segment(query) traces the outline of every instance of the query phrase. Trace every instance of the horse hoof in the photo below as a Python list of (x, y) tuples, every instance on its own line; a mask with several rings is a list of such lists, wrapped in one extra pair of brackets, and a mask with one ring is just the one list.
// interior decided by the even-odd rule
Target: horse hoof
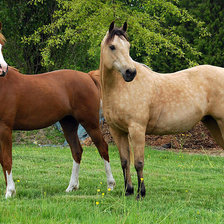
[(137, 200), (142, 200), (145, 196), (145, 190), (144, 189), (140, 192), (142, 193), (138, 193), (136, 199)]
[(142, 200), (144, 199), (145, 195), (143, 196), (139, 194), (137, 194), (136, 199), (137, 201)]
[(128, 186), (125, 193), (125, 196), (129, 196), (134, 194), (134, 187), (132, 186)]
[(68, 188), (66, 190), (67, 193), (70, 192), (74, 191), (79, 189), (79, 183), (75, 184), (69, 184)]
[(10, 189), (6, 191), (5, 198), (7, 198), (5, 199), (10, 198), (16, 195), (16, 190), (14, 189)]
[(116, 184), (115, 180), (113, 180), (107, 183), (107, 189), (110, 189), (112, 191), (114, 188)]

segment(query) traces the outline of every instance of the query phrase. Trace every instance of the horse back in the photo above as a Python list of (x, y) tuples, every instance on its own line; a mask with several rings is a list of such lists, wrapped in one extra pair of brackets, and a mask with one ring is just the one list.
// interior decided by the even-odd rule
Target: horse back
[(4, 83), (6, 90), (7, 100), (2, 100), (4, 106), (0, 113), (7, 114), (6, 111), (11, 111), (5, 118), (11, 122), (14, 129), (26, 130), (35, 129), (46, 127), (61, 119), (66, 116), (73, 115), (71, 116), (81, 117), (84, 112), (89, 110), (96, 114), (99, 109), (99, 92), (93, 80), (85, 73), (72, 70), (61, 70), (35, 75), (24, 75), (13, 69), (9, 69), (7, 76), (7, 78)]

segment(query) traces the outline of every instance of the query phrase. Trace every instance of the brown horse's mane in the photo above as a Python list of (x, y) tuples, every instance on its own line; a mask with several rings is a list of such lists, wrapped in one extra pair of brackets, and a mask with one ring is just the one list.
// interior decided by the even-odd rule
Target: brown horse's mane
[(4, 46), (4, 45), (6, 41), (6, 40), (3, 34), (1, 32), (0, 34), (0, 44)]
[(116, 35), (120, 37), (124, 37), (128, 42), (128, 38), (126, 32), (121, 28), (115, 28), (110, 32), (109, 32), (108, 36), (105, 42), (108, 43), (112, 40), (113, 40), (113, 39), (115, 36)]

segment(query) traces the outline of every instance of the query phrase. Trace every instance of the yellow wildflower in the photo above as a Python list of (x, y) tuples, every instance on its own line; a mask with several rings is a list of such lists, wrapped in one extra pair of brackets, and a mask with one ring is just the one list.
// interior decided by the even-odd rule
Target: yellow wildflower
[(96, 205), (99, 205), (99, 203), (100, 202), (96, 201)]
[(111, 190), (111, 188), (108, 188), (109, 193)]

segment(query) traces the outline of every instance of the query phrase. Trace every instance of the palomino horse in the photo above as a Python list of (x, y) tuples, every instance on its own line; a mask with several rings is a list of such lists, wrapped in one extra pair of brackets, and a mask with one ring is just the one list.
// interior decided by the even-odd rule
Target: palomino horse
[[(0, 33), (0, 76), (5, 76), (6, 72), (7, 72), (8, 66), (4, 59), (2, 52), (2, 47), (4, 46), (5, 40), (4, 35), (3, 37), (2, 33)], [(2, 26), (1, 21), (0, 23), (0, 32), (2, 28)]]
[(77, 132), (78, 125), (81, 124), (86, 130), (98, 149), (100, 155), (104, 160), (107, 178), (108, 188), (113, 189), (115, 182), (111, 172), (108, 151), (108, 145), (104, 140), (99, 127), (99, 118), (100, 96), (96, 81), (88, 74), (72, 70), (60, 70), (42, 74), (34, 75), (24, 75), (20, 73), (15, 69), (10, 66), (5, 77), (0, 78), (0, 160), (5, 177), (6, 185), (6, 198), (11, 197), (15, 192), (15, 185), (12, 176), (12, 130), (32, 130), (47, 127), (59, 121), (63, 129), (65, 137), (70, 146), (73, 158), (73, 166), (72, 173), (69, 185), (66, 191), (69, 192), (79, 187), (78, 174), (83, 150), (78, 139)]
[(134, 163), (138, 178), (138, 191), (137, 198), (145, 196), (145, 189), (143, 175), (145, 138), (145, 133), (159, 135), (178, 133), (184, 132), (192, 128), (198, 121), (202, 121), (208, 128), (218, 144), (224, 148), (224, 68), (207, 65), (200, 66), (169, 74), (159, 74), (136, 62), (129, 56), (129, 50), (130, 46), (126, 35), (127, 23), (124, 23), (123, 27), (119, 29), (114, 27), (114, 23), (111, 23), (109, 30), (101, 43), (101, 52), (100, 65), (102, 92), (103, 110), (104, 116), (110, 127), (111, 133), (116, 143), (120, 153), (120, 157), (124, 175), (126, 195), (133, 194), (134, 189), (132, 185), (130, 173), (130, 151), (129, 146), (133, 148), (134, 156)]

